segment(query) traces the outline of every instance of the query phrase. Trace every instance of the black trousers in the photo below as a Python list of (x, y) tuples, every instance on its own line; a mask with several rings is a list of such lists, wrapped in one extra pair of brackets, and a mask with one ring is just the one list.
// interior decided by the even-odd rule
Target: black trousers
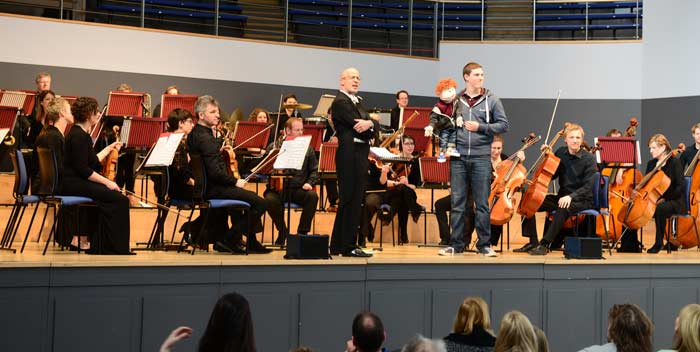
[(135, 186), (134, 164), (135, 162), (136, 152), (133, 150), (128, 150), (118, 158), (116, 174), (116, 179), (115, 181), (120, 188), (124, 188), (130, 192), (134, 192)]
[(329, 206), (335, 206), (337, 205), (338, 197), (338, 187), (337, 180), (335, 179), (328, 179), (324, 181), (325, 185), (326, 194), (329, 202)]
[[(235, 239), (240, 239), (242, 235), (249, 235), (247, 217), (243, 216), (241, 211), (230, 211), (232, 226), (227, 237), (225, 229), (228, 229), (227, 217), (228, 211), (217, 211), (215, 210), (210, 212), (205, 230), (211, 239), (211, 236), (219, 240), (231, 240), (231, 236)], [(262, 231), (262, 226), (261, 217), (268, 208), (267, 201), (259, 196), (254, 192), (233, 186), (228, 188), (218, 187), (216, 191), (207, 194), (206, 199), (230, 199), (243, 201), (249, 203), (251, 207), (250, 214), (252, 221), (252, 229), (253, 235), (258, 232)], [(221, 229), (224, 229), (223, 234)]]
[(267, 189), (264, 193), (264, 197), (268, 204), (268, 211), (276, 227), (281, 230), (284, 237), (289, 234), (284, 217), (284, 211), (283, 204), (290, 200), (294, 203), (301, 205), (303, 207), (297, 231), (298, 234), (308, 234), (311, 230), (312, 223), (318, 202), (318, 196), (314, 190), (307, 191), (300, 188), (290, 189), (288, 194), (285, 189), (281, 195), (276, 191), (272, 189)]
[(420, 211), (417, 202), (416, 191), (405, 185), (401, 184), (387, 191), (387, 195), (392, 211), (396, 213), (398, 218), (398, 224), (401, 242), (408, 242), (407, 225), (409, 211)]
[[(571, 215), (582, 210), (591, 208), (592, 204), (588, 201), (578, 201), (572, 198), (569, 208), (559, 208), (558, 203), (559, 197), (555, 195), (547, 195), (537, 212), (550, 212), (555, 211), (552, 220), (547, 219), (546, 221), (543, 239), (550, 243), (552, 243), (562, 230), (565, 222)], [(522, 236), (530, 238), (530, 243), (537, 243), (537, 237), (536, 220), (534, 216), (524, 220), (522, 224)], [(589, 220), (582, 226), (589, 226)]]
[(90, 252), (98, 254), (129, 254), (130, 250), (129, 244), (130, 238), (130, 224), (129, 201), (127, 197), (118, 192), (110, 190), (101, 184), (82, 179), (71, 178), (64, 180), (62, 187), (62, 195), (82, 196), (92, 198), (97, 204), (97, 216), (99, 232), (91, 239), (91, 248)]
[(336, 154), (336, 161), (340, 202), (333, 229), (330, 247), (331, 252), (350, 252), (355, 248), (357, 233), (360, 222), (362, 202), (364, 195), (368, 165), (369, 143), (347, 143), (343, 141), (339, 145)]
[(360, 226), (360, 237), (358, 241), (361, 245), (365, 239), (372, 241), (374, 238), (374, 229), (372, 223), (372, 219), (377, 212), (380, 206), (385, 200), (386, 192), (372, 192), (366, 194), (362, 208), (362, 218)]

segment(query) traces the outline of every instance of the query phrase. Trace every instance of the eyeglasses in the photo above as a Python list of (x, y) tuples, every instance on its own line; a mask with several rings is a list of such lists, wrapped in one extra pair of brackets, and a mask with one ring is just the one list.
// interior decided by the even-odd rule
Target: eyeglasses
[(415, 144), (411, 142), (404, 142), (403, 145), (406, 146), (414, 146)]

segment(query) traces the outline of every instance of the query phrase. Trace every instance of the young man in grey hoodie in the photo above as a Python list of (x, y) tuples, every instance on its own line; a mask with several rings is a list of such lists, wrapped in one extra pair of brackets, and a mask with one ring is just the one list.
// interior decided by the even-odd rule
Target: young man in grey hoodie
[(503, 106), (499, 98), (487, 89), (483, 88), (484, 72), (481, 64), (471, 62), (463, 67), (463, 77), (467, 86), (455, 100), (454, 117), (462, 117), (465, 125), (457, 130), (456, 146), (459, 157), (450, 157), (451, 177), (451, 189), (452, 199), (450, 216), (452, 231), (449, 247), (440, 250), (439, 255), (445, 255), (464, 252), (465, 244), (462, 237), (464, 230), (464, 216), (468, 192), (472, 192), (474, 201), (475, 217), (475, 225), (478, 237), (477, 248), (479, 253), (489, 257), (495, 257), (496, 253), (490, 248), (490, 211), (488, 202), (491, 180), (491, 164), (490, 155), (493, 136), (507, 132), (509, 125)]

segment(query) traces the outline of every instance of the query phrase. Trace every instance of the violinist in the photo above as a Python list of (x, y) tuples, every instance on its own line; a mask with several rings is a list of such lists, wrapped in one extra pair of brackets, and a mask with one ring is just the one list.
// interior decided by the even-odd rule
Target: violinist
[[(313, 187), (319, 182), (320, 178), (318, 174), (318, 162), (313, 149), (310, 145), (307, 149), (303, 164), (301, 170), (288, 170), (288, 175), (292, 177), (286, 182), (286, 186), (281, 193), (269, 186), (264, 193), (264, 197), (268, 204), (268, 211), (276, 227), (281, 230), (281, 235), (277, 238), (275, 244), (281, 246), (285, 244), (286, 237), (289, 233), (284, 220), (284, 214), (283, 203), (290, 201), (303, 207), (297, 231), (298, 234), (308, 234), (311, 229), (312, 222), (318, 202), (318, 197)], [(285, 130), (285, 135), (298, 137), (303, 135), (303, 121), (299, 118), (292, 117), (287, 120)]]
[(415, 141), (412, 136), (404, 134), (400, 141), (400, 156), (404, 158), (411, 158), (411, 163), (397, 163), (392, 165), (395, 175), (394, 180), (387, 181), (387, 199), (391, 207), (392, 211), (398, 215), (398, 224), (400, 235), (399, 243), (409, 243), (407, 230), (408, 215), (410, 211), (413, 222), (417, 222), (424, 208), (417, 203), (416, 187), (421, 183), (419, 164), (418, 158), (413, 158), (413, 153), (415, 146)]
[[(199, 96), (195, 104), (195, 110), (199, 120), (186, 140), (190, 154), (197, 154), (201, 156), (207, 177), (207, 187), (204, 195), (205, 199), (232, 199), (247, 202), (250, 206), (253, 233), (248, 233), (248, 224), (245, 217), (240, 217), (239, 221), (234, 221), (232, 230), (227, 233), (228, 223), (227, 214), (211, 211), (207, 226), (206, 233), (214, 233), (220, 236), (214, 247), (216, 251), (235, 252), (244, 252), (240, 245), (243, 233), (248, 236), (250, 252), (255, 253), (267, 253), (271, 252), (256, 240), (255, 233), (262, 231), (261, 217), (267, 209), (267, 202), (253, 192), (245, 189), (246, 183), (245, 179), (237, 179), (227, 173), (227, 168), (221, 155), (222, 144), (215, 137), (215, 128), (219, 122), (219, 102), (210, 95)], [(231, 214), (235, 217), (239, 214)]]
[[(372, 225), (372, 219), (379, 209), (382, 203), (386, 203), (386, 195), (387, 183), (389, 182), (388, 175), (391, 171), (391, 166), (380, 162), (375, 161), (369, 163), (366, 178), (366, 187), (362, 210), (362, 216), (360, 226), (360, 230), (358, 238), (358, 245), (365, 248), (366, 240), (372, 242), (374, 238), (374, 229)], [(388, 212), (383, 214), (378, 214), (379, 218), (383, 224), (388, 224), (392, 216)], [(390, 182), (395, 184), (395, 180)]]
[[(592, 192), (597, 170), (595, 157), (581, 147), (584, 139), (584, 129), (579, 125), (571, 123), (564, 133), (566, 146), (558, 149), (554, 153), (561, 161), (552, 179), (558, 178), (559, 186), (559, 191), (557, 195), (547, 195), (538, 211), (555, 212), (552, 220), (546, 219), (545, 232), (541, 241), (537, 242), (536, 220), (534, 216), (523, 219), (522, 230), (523, 237), (530, 237), (530, 242), (521, 248), (513, 252), (527, 252), (532, 255), (546, 255), (552, 242), (558, 235), (562, 229), (566, 220), (573, 213), (593, 207), (593, 196)], [(541, 149), (549, 148), (546, 144)]]
[[(682, 163), (679, 158), (672, 155), (660, 169), (671, 181), (669, 186), (657, 203), (654, 218), (656, 226), (656, 235), (654, 245), (647, 250), (647, 253), (653, 254), (657, 253), (662, 249), (668, 249), (663, 246), (663, 240), (666, 227), (666, 222), (672, 214), (680, 213), (685, 207), (684, 189), (685, 185)], [(648, 173), (655, 168), (660, 160), (661, 160), (673, 151), (668, 140), (663, 134), (656, 134), (649, 139), (649, 150), (652, 157), (647, 164), (646, 173)], [(677, 247), (672, 244), (666, 243), (673, 250), (677, 250)], [(627, 230), (627, 233), (631, 231), (633, 236), (636, 237), (635, 230)], [(635, 197), (634, 191), (631, 198)]]
[(466, 89), (458, 95), (457, 105), (454, 113), (457, 118), (461, 117), (464, 122), (463, 127), (457, 129), (456, 140), (457, 151), (461, 157), (450, 157), (452, 197), (450, 218), (451, 217), (452, 236), (450, 242), (450, 246), (439, 251), (438, 255), (445, 255), (462, 252), (465, 245), (462, 238), (464, 231), (464, 218), (466, 210), (467, 194), (472, 191), (475, 204), (475, 222), (478, 238), (477, 249), (480, 254), (490, 257), (498, 256), (490, 247), (490, 213), (488, 201), (490, 191), (491, 171), (490, 150), (494, 135), (507, 132), (509, 125), (501, 100), (483, 86), (484, 78), (484, 69), (479, 63), (471, 62), (463, 67), (463, 77), (467, 85)]
[(97, 204), (96, 208), (98, 223), (98, 238), (92, 238), (93, 243), (99, 240), (100, 248), (91, 248), (87, 253), (98, 254), (131, 254), (129, 245), (130, 235), (129, 199), (121, 193), (118, 185), (98, 173), (102, 167), (101, 162), (113, 150), (121, 149), (121, 143), (117, 141), (109, 145), (98, 153), (94, 151), (89, 131), (100, 120), (100, 113), (97, 102), (94, 98), (80, 97), (73, 104), (71, 109), (75, 122), (65, 139), (64, 177), (61, 191), (62, 195), (91, 197)]
[(684, 150), (680, 157), (684, 169), (690, 164), (700, 148), (700, 123), (696, 123), (691, 127), (691, 131), (693, 139), (693, 143)]
[[(254, 148), (243, 148), (251, 154), (237, 152), (236, 157), (238, 161), (239, 169), (239, 173), (242, 175), (247, 174), (259, 164), (262, 160), (267, 151), (266, 149)], [(248, 117), (249, 122), (265, 123), (266, 124), (270, 123), (269, 113), (264, 108), (255, 108)], [(274, 133), (271, 133), (268, 142), (268, 149), (271, 146), (274, 140)]]
[(177, 149), (172, 163), (169, 167), (170, 182), (169, 195), (171, 199), (181, 199), (186, 200), (191, 199), (194, 185), (194, 181), (189, 163), (190, 159), (186, 141), (194, 126), (192, 113), (185, 109), (177, 108), (169, 112), (167, 131), (173, 133), (181, 133), (184, 135)]

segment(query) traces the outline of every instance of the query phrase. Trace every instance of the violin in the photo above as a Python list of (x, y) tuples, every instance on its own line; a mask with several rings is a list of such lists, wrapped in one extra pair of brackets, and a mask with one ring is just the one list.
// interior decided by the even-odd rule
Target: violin
[(527, 171), (517, 156), (518, 152), (525, 150), (539, 141), (541, 136), (535, 137), (534, 133), (530, 133), (530, 135), (523, 140), (523, 146), (505, 160), (501, 161), (496, 170), (496, 176), (491, 185), (491, 190), (489, 198), (489, 202), (491, 210), (490, 216), (491, 224), (496, 225), (502, 225), (510, 221), (514, 213), (515, 195), (525, 181), (527, 176)]
[(679, 148), (666, 154), (657, 164), (655, 168), (644, 177), (634, 190), (631, 198), (626, 199), (623, 206), (617, 214), (618, 221), (622, 223), (629, 229), (638, 229), (642, 227), (652, 219), (655, 211), (658, 200), (662, 197), (663, 193), (670, 187), (671, 180), (661, 169), (666, 163), (671, 158), (680, 152)]
[[(113, 182), (115, 181), (116, 177), (117, 161), (118, 163), (119, 151), (114, 147), (110, 152), (104, 159), (102, 162), (102, 169), (101, 174), (106, 178)], [(113, 129), (115, 135), (115, 139), (118, 141), (120, 140), (119, 131), (119, 126), (115, 125)]]
[(697, 167), (700, 160), (700, 149), (695, 155), (690, 163), (684, 172), (684, 177), (691, 177), (689, 204), (690, 214), (694, 216), (696, 220), (694, 222), (692, 218), (680, 217), (677, 220), (676, 237), (671, 239), (672, 244), (684, 248), (691, 248), (698, 245), (698, 239), (695, 232), (695, 226), (700, 227), (700, 219), (697, 218), (700, 213), (700, 207), (698, 201), (700, 194), (700, 167)]
[(527, 218), (534, 216), (544, 201), (545, 197), (548, 192), (549, 184), (559, 165), (560, 159), (552, 153), (552, 148), (570, 125), (567, 121), (564, 128), (556, 134), (556, 135), (543, 151), (531, 170), (536, 170), (533, 174), (531, 179), (527, 183), (529, 184), (528, 188), (523, 195), (518, 209), (518, 213)]
[(236, 154), (231, 146), (230, 137), (229, 139), (230, 129), (224, 137), (224, 146), (221, 151), (221, 155), (224, 161), (227, 166), (226, 170), (229, 175), (237, 179), (240, 179), (240, 175), (238, 171), (238, 162), (236, 158)]

